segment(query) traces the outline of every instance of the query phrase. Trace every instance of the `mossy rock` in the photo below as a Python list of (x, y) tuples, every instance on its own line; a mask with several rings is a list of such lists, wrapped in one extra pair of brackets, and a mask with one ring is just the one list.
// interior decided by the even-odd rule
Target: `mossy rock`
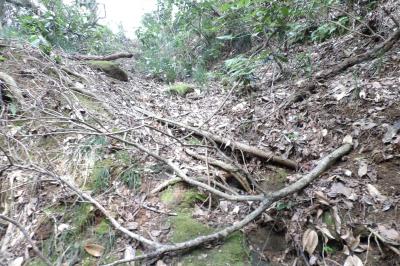
[(99, 70), (103, 72), (108, 76), (121, 81), (127, 82), (128, 80), (128, 75), (125, 71), (121, 69), (117, 63), (108, 61), (88, 61), (88, 64), (94, 68)]
[(202, 202), (207, 198), (204, 194), (200, 193), (196, 190), (192, 189), (188, 189), (179, 184), (166, 189), (162, 194), (160, 198), (162, 202), (170, 207), (181, 210), (192, 208), (196, 202)]
[[(196, 249), (178, 259), (184, 265), (200, 266), (201, 265), (214, 265), (218, 266), (229, 265), (248, 265), (248, 250), (244, 243), (243, 233), (237, 232), (227, 238), (222, 245), (210, 250), (204, 248), (200, 249)], [(191, 214), (187, 213), (179, 213), (179, 215), (170, 219), (171, 226), (173, 230), (171, 240), (175, 243), (189, 240), (200, 236), (209, 234), (215, 231), (215, 229), (209, 227), (199, 222), (191, 217)]]
[(182, 96), (186, 96), (186, 94), (193, 92), (194, 92), (194, 88), (192, 85), (185, 83), (176, 83), (169, 86), (167, 91), (169, 94)]

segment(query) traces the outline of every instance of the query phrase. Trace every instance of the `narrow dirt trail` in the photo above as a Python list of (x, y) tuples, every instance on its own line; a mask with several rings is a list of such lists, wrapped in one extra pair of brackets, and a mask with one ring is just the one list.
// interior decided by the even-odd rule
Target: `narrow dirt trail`
[[(305, 259), (302, 238), (309, 229), (316, 232), (322, 250), (333, 260), (341, 263), (349, 256), (341, 250), (349, 249), (371, 265), (395, 265), (400, 244), (398, 222), (400, 155), (400, 131), (399, 44), (382, 57), (360, 64), (326, 80), (317, 82), (305, 98), (286, 106), (286, 101), (309, 82), (300, 76), (276, 77), (273, 65), (262, 70), (264, 74), (256, 91), (237, 90), (213, 81), (203, 87), (198, 86), (184, 97), (170, 94), (166, 85), (144, 78), (138, 73), (129, 73), (129, 82), (121, 82), (108, 77), (84, 63), (66, 59), (62, 67), (30, 47), (12, 47), (2, 52), (8, 63), (0, 65), (0, 71), (13, 76), (20, 87), (26, 102), (1, 114), (2, 179), (1, 195), (2, 211), (17, 219), (32, 231), (32, 238), (44, 246), (60, 235), (71, 241), (52, 243), (45, 255), (52, 257), (57, 250), (63, 250), (69, 262), (77, 257), (93, 262), (95, 258), (83, 256), (75, 246), (87, 248), (87, 242), (98, 244), (110, 253), (101, 258), (102, 265), (123, 258), (122, 251), (130, 248), (146, 253), (150, 247), (128, 239), (121, 233), (115, 233), (110, 225), (121, 225), (132, 233), (134, 238), (152, 247), (164, 243), (186, 241), (236, 224), (260, 207), (253, 201), (294, 183), (312, 170), (330, 153), (341, 146), (345, 136), (352, 136), (354, 149), (310, 185), (290, 196), (278, 200), (259, 217), (255, 218), (225, 245), (213, 245), (182, 257), (157, 257), (170, 265), (214, 259), (219, 262), (232, 259), (232, 265), (269, 261), (273, 263), (292, 263), (299, 257)], [(271, 165), (269, 161), (240, 150), (234, 140), (298, 163), (297, 171)], [(15, 249), (8, 257), (16, 258), (25, 252), (24, 238), (20, 234), (13, 243), (9, 237), (15, 228), (3, 225), (1, 248), (6, 253), (9, 246)], [(334, 43), (344, 47), (352, 42), (348, 40), (341, 42), (334, 40), (312, 48), (319, 68), (337, 55), (330, 51)], [(180, 123), (228, 139), (223, 145), (209, 137), (202, 137)], [(186, 176), (204, 185), (186, 185), (176, 179), (180, 176)], [(212, 158), (234, 166), (230, 172), (214, 165)], [(78, 188), (75, 193), (58, 181), (60, 176)], [(125, 58), (121, 63), (125, 70), (131, 69), (135, 62)], [(188, 148), (197, 152), (197, 159), (184, 150)], [(97, 201), (96, 210), (85, 195)], [(171, 183), (152, 193), (169, 179), (176, 185)], [(149, 116), (146, 112), (171, 121), (165, 121)], [(165, 166), (165, 162), (173, 164), (177, 169)], [(222, 198), (228, 194), (236, 201)], [(211, 193), (210, 187), (218, 192), (217, 196)], [(103, 206), (109, 217), (100, 211)], [(111, 236), (118, 240), (109, 242)], [(144, 242), (137, 235), (147, 238)], [(106, 256), (114, 256), (110, 262)]]

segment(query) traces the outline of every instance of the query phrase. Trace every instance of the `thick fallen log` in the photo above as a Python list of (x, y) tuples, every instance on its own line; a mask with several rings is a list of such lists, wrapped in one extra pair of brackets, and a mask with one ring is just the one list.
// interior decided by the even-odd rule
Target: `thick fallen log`
[(276, 155), (271, 152), (265, 151), (253, 146), (252, 146), (226, 138), (206, 131), (177, 122), (172, 120), (159, 117), (146, 110), (136, 107), (134, 107), (137, 111), (152, 118), (164, 123), (173, 125), (190, 130), (196, 135), (210, 139), (214, 141), (227, 147), (230, 146), (233, 150), (237, 149), (242, 151), (248, 154), (251, 154), (260, 158), (264, 159), (268, 162), (278, 165), (283, 166), (290, 169), (297, 170), (298, 168), (298, 163), (292, 160), (281, 157)]
[(87, 60), (106, 61), (110, 61), (122, 58), (132, 58), (134, 54), (130, 53), (116, 53), (114, 54), (102, 56), (90, 55), (81, 55), (77, 54), (77, 55), (68, 56), (69, 59), (78, 60)]
[(262, 214), (271, 204), (284, 197), (292, 194), (302, 189), (323, 173), (325, 171), (336, 161), (343, 156), (350, 152), (352, 148), (351, 144), (346, 143), (321, 160), (313, 170), (294, 183), (276, 192), (274, 192), (266, 196), (262, 201), (259, 207), (249, 214), (242, 220), (224, 229), (212, 234), (200, 237), (184, 242), (173, 244), (164, 245), (160, 248), (147, 254), (130, 259), (125, 259), (116, 261), (104, 266), (112, 266), (130, 262), (158, 257), (166, 253), (173, 252), (182, 251), (199, 246), (205, 243), (225, 238), (232, 233), (242, 228)]

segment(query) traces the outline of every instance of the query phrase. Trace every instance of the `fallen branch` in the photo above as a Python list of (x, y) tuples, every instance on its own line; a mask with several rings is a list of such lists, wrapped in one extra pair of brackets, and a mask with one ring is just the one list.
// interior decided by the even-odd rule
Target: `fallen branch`
[(196, 135), (204, 137), (226, 146), (231, 146), (232, 150), (237, 149), (249, 154), (251, 154), (263, 159), (267, 160), (269, 162), (295, 170), (298, 169), (298, 163), (292, 160), (283, 158), (275, 155), (271, 152), (267, 152), (255, 147), (239, 142), (205, 131), (172, 120), (159, 117), (154, 114), (150, 112), (137, 107), (134, 107), (137, 111), (152, 118), (162, 122), (180, 127), (185, 128), (191, 131)]
[(235, 178), (241, 185), (243, 189), (250, 193), (252, 190), (246, 178), (246, 177), (241, 174), (240, 173), (240, 169), (237, 168), (231, 165), (219, 160), (200, 155), (192, 150), (188, 149), (185, 149), (185, 152), (196, 159), (201, 160), (205, 162), (207, 161), (210, 164), (222, 169), (227, 172)]
[[(124, 227), (115, 219), (111, 215), (100, 203), (88, 194), (82, 191), (74, 185), (65, 179), (59, 176), (54, 173), (36, 166), (32, 167), (34, 168), (29, 168), (29, 170), (33, 170), (40, 173), (53, 177), (55, 179), (59, 180), (76, 194), (80, 197), (86, 200), (91, 203), (109, 220), (116, 230), (120, 231), (130, 237), (140, 242), (156, 248), (162, 247), (163, 245), (159, 243), (155, 242), (135, 233), (130, 231)], [(19, 168), (27, 168), (21, 166)]]
[(276, 192), (270, 194), (264, 198), (259, 207), (249, 214), (242, 220), (224, 229), (212, 234), (196, 238), (188, 241), (164, 246), (147, 254), (130, 259), (125, 259), (116, 261), (104, 266), (112, 266), (135, 261), (158, 257), (163, 254), (171, 252), (181, 251), (196, 247), (205, 243), (225, 238), (232, 233), (242, 228), (262, 214), (271, 204), (284, 197), (294, 193), (300, 190), (306, 186), (319, 176), (333, 164), (337, 160), (351, 151), (352, 145), (346, 143), (321, 160), (315, 168), (296, 182)]
[(52, 264), (43, 254), (35, 244), (30, 237), (28, 233), (20, 223), (8, 217), (1, 214), (0, 215), (0, 219), (4, 220), (14, 225), (21, 231), (25, 238), (29, 243), (32, 247), (33, 250), (36, 254), (46, 265), (51, 266)]
[(95, 60), (106, 61), (110, 61), (122, 58), (132, 58), (134, 54), (130, 53), (117, 53), (113, 54), (104, 56), (88, 55), (76, 55), (68, 56), (68, 58), (75, 60)]
[(347, 69), (348, 68), (367, 60), (375, 58), (389, 51), (400, 38), (400, 29), (397, 29), (387, 40), (381, 43), (376, 47), (366, 52), (347, 59), (340, 63), (335, 65), (328, 69), (323, 70), (315, 74), (316, 79), (324, 79), (335, 75)]

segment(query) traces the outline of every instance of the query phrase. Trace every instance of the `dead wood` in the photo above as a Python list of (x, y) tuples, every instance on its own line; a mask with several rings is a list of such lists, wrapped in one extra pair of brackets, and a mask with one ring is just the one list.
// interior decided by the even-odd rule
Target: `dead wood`
[(232, 140), (228, 138), (224, 137), (193, 127), (172, 120), (159, 117), (152, 113), (146, 110), (137, 107), (133, 107), (138, 111), (145, 115), (164, 123), (177, 126), (183, 128), (185, 128), (191, 131), (196, 135), (210, 139), (220, 144), (222, 144), (226, 147), (230, 146), (233, 150), (237, 149), (249, 154), (253, 155), (266, 160), (268, 162), (295, 170), (298, 169), (298, 163), (292, 160), (288, 159), (275, 155), (271, 152), (264, 151), (256, 147)]
[(387, 40), (381, 43), (376, 47), (366, 52), (347, 59), (340, 63), (322, 71), (316, 73), (315, 78), (318, 79), (323, 79), (328, 78), (334, 76), (347, 69), (355, 65), (365, 61), (370, 60), (382, 55), (391, 49), (394, 45), (400, 38), (400, 29), (397, 29)]
[(40, 259), (47, 265), (51, 266), (52, 264), (43, 254), (32, 240), (29, 235), (29, 234), (21, 224), (15, 220), (1, 214), (0, 215), (0, 219), (4, 220), (15, 226), (21, 231), (25, 238), (29, 243), (32, 247), (33, 250)]
[(93, 60), (106, 61), (110, 61), (122, 58), (132, 58), (134, 54), (130, 53), (116, 53), (114, 54), (102, 56), (90, 55), (76, 55), (68, 56), (69, 59), (78, 60)]
[(212, 234), (200, 237), (184, 242), (174, 244), (166, 245), (158, 249), (147, 254), (130, 259), (125, 259), (116, 261), (104, 266), (112, 266), (139, 260), (154, 258), (158, 257), (166, 253), (173, 252), (182, 251), (199, 246), (205, 243), (225, 238), (232, 233), (242, 228), (251, 222), (264, 212), (271, 204), (284, 197), (292, 194), (300, 190), (306, 186), (325, 171), (336, 161), (343, 156), (350, 152), (352, 148), (351, 144), (346, 143), (322, 159), (314, 169), (294, 183), (276, 192), (274, 192), (266, 196), (262, 201), (259, 207), (249, 214), (242, 220), (224, 229)]
[(248, 181), (247, 180), (246, 176), (241, 173), (240, 169), (224, 162), (216, 159), (200, 155), (192, 150), (188, 149), (185, 149), (185, 152), (191, 156), (199, 160), (201, 160), (222, 169), (223, 170), (227, 172), (237, 180), (245, 191), (249, 193), (253, 192)]
[[(305, 88), (298, 91), (294, 94), (282, 104), (281, 104), (280, 108), (287, 109), (293, 104), (297, 102), (301, 101), (309, 97), (311, 90), (315, 89), (315, 83), (319, 80), (327, 79), (336, 75), (357, 64), (359, 64), (365, 61), (370, 60), (382, 55), (391, 49), (394, 45), (400, 38), (400, 27), (386, 40), (381, 43), (376, 47), (366, 52), (347, 59), (342, 62), (331, 67), (321, 71), (315, 74), (313, 80), (306, 83)], [(394, 17), (392, 18), (394, 21), (398, 22)]]

